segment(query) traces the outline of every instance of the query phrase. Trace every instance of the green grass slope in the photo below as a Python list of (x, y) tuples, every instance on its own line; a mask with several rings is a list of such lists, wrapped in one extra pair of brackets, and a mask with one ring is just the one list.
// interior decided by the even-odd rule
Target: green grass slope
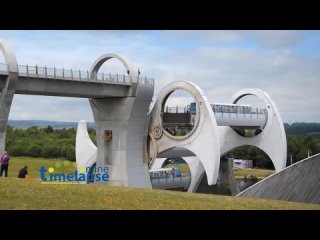
[(71, 162), (67, 160), (53, 159), (38, 158), (24, 157), (12, 157), (9, 164), (9, 169), (8, 176), (11, 177), (17, 177), (20, 169), (25, 166), (28, 166), (28, 173), (30, 178), (39, 179), (40, 179), (40, 167), (43, 166), (47, 168), (52, 167), (57, 171), (63, 173), (67, 173), (72, 172), (76, 170), (76, 167), (75, 162)]
[[(53, 167), (61, 172), (66, 172), (74, 171), (75, 167), (71, 162), (67, 162), (60, 160), (54, 160), (23, 158), (13, 158), (9, 167), (9, 178), (0, 178), (0, 209), (104, 209), (206, 209), (316, 209), (320, 210), (320, 205), (316, 205), (282, 201), (222, 196), (207, 194), (201, 194), (177, 192), (172, 191), (135, 189), (123, 187), (113, 187), (102, 184), (89, 184), (91, 185), (77, 184), (70, 185), (62, 184), (41, 184), (39, 170), (40, 166)], [(22, 179), (17, 179), (18, 170), (25, 165), (28, 165), (30, 169), (30, 178)]]
[(41, 180), (33, 179), (2, 178), (0, 181), (0, 209), (98, 209), (194, 209), (316, 209), (320, 210), (320, 205), (316, 205), (281, 201), (220, 196), (214, 195), (177, 192), (161, 190), (154, 190), (134, 189), (123, 187), (113, 187), (104, 185), (92, 184), (88, 185), (80, 184), (69, 185), (63, 184), (47, 185), (49, 184), (41, 184)]

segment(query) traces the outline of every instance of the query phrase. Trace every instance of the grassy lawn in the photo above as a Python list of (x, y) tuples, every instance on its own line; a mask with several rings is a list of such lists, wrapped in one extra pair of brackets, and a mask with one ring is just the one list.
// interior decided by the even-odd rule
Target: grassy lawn
[(274, 170), (264, 169), (253, 169), (249, 168), (247, 169), (234, 169), (234, 175), (236, 179), (243, 179), (244, 177), (248, 177), (250, 175), (256, 176), (259, 180), (260, 179), (264, 178), (274, 173), (275, 172)]
[[(42, 184), (39, 177), (39, 170), (40, 166), (59, 168), (59, 172), (70, 172), (76, 170), (70, 161), (66, 166), (64, 161), (60, 160), (35, 159), (20, 157), (18, 158), (13, 158), (9, 166), (9, 178), (0, 178), (0, 209), (223, 209), (316, 209), (320, 210), (320, 204), (316, 205), (292, 202), (259, 199), (221, 196), (219, 195), (188, 193), (160, 190), (153, 190), (135, 189), (123, 187), (113, 187), (101, 184), (89, 184), (91, 185), (79, 184), (70, 185), (62, 184)], [(28, 165), (30, 169), (30, 178), (22, 179), (17, 179), (18, 170), (25, 165)]]
[(75, 163), (74, 162), (66, 161), (58, 159), (33, 158), (30, 157), (12, 157), (12, 158), (9, 163), (9, 169), (8, 176), (11, 177), (17, 177), (20, 169), (25, 166), (28, 166), (28, 173), (30, 178), (39, 179), (40, 179), (40, 174), (39, 170), (41, 166), (43, 166), (47, 168), (52, 167), (58, 171), (62, 173), (67, 173), (75, 171), (76, 167)]
[(282, 201), (221, 196), (216, 195), (188, 193), (160, 190), (152, 190), (134, 189), (123, 187), (113, 187), (105, 185), (92, 184), (88, 185), (79, 184), (75, 185), (46, 185), (35, 179), (19, 179), (13, 178), (4, 178), (0, 179), (0, 209), (316, 209), (320, 210), (320, 205), (316, 205)]

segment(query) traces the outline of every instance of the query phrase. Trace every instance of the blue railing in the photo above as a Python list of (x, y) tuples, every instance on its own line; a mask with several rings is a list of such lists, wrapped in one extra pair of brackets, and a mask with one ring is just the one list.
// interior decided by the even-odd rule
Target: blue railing
[[(18, 70), (19, 76), (31, 77), (44, 78), (48, 78), (68, 80), (83, 81), (92, 82), (109, 83), (129, 85), (132, 83), (150, 84), (154, 85), (154, 78), (140, 77), (137, 79), (131, 79), (131, 77), (127, 75), (113, 74), (97, 73), (95, 79), (90, 79), (90, 71), (85, 71), (69, 69), (63, 69), (43, 67), (36, 66), (22, 65), (18, 65)], [(8, 74), (8, 65), (0, 62), (0, 74)]]

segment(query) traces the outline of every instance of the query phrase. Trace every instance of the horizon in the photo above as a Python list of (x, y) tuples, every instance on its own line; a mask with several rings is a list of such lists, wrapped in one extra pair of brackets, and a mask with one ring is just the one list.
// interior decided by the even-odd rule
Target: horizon
[[(65, 123), (77, 123), (82, 120), (76, 121), (65, 121), (53, 120), (49, 120), (33, 119), (9, 119), (8, 122), (11, 121), (31, 121), (48, 122), (56, 122), (60, 123), (58, 122)], [(283, 124), (287, 124), (291, 125), (297, 123), (302, 123), (311, 124), (315, 123), (316, 124), (320, 124), (320, 120), (319, 122), (292, 122), (294, 123), (283, 122)], [(95, 121), (86, 121), (86, 123), (91, 123), (95, 124)]]

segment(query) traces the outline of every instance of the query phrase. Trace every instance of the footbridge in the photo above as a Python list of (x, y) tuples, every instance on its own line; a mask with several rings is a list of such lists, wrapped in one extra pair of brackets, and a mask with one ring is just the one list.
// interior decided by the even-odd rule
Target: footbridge
[[(123, 97), (132, 96), (135, 94), (131, 87), (137, 84), (153, 84), (154, 79), (145, 77), (133, 78), (129, 75), (112, 74), (98, 73), (92, 76), (90, 71), (85, 71), (68, 69), (64, 69), (35, 66), (21, 65), (17, 65), (17, 79), (15, 85), (15, 94), (35, 95), (54, 96), (68, 97), (87, 98)], [(9, 65), (4, 63), (0, 63), (0, 89), (3, 90), (10, 73)]]
[[(98, 166), (112, 165), (111, 178), (125, 185), (135, 187), (151, 188), (147, 163), (144, 159), (143, 150), (148, 134), (148, 113), (154, 90), (154, 79), (146, 77), (142, 78), (137, 68), (125, 57), (112, 53), (102, 54), (87, 71), (34, 65), (19, 65), (14, 51), (6, 41), (0, 39), (0, 50), (3, 54), (5, 62), (0, 64), (0, 89), (1, 93), (0, 104), (0, 153), (5, 150), (5, 135), (8, 118), (14, 94), (88, 98), (90, 103), (96, 125), (97, 144), (95, 160)], [(102, 65), (110, 59), (115, 59), (123, 65), (127, 75), (114, 74), (98, 72)], [(85, 152), (84, 157), (89, 153)]]

